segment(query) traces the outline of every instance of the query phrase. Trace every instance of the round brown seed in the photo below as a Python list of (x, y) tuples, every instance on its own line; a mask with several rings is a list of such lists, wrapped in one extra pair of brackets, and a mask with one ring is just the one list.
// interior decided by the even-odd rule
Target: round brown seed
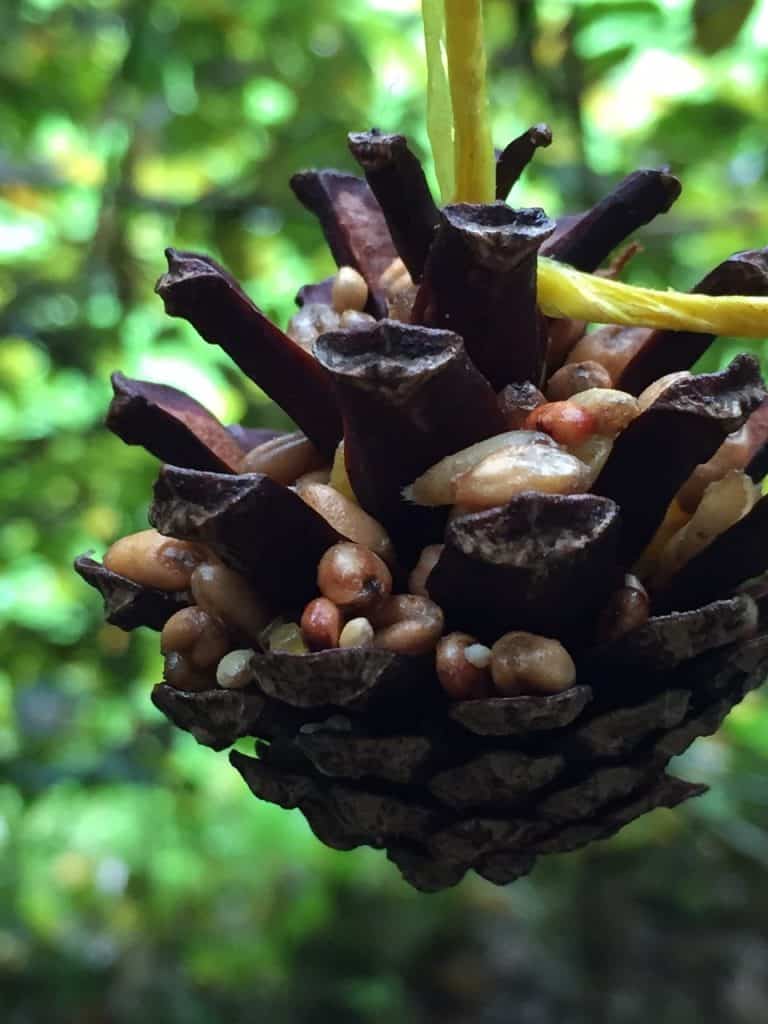
[(394, 563), (396, 555), (392, 541), (384, 527), (357, 504), (330, 486), (317, 483), (300, 485), (297, 483), (296, 490), (300, 497), (332, 526), (338, 533), (352, 541), (370, 549), (390, 564)]
[(424, 547), (414, 568), (409, 576), (408, 583), (409, 591), (413, 594), (428, 598), (429, 594), (426, 585), (427, 579), (438, 561), (444, 548), (444, 544), (435, 544)]
[(263, 474), (284, 485), (293, 484), (300, 476), (323, 467), (325, 460), (321, 454), (303, 433), (294, 433), (273, 438), (248, 452), (244, 457), (241, 466), (240, 473), (258, 473)]
[(105, 553), (103, 563), (106, 568), (137, 583), (165, 591), (183, 590), (189, 587), (191, 575), (197, 565), (209, 556), (202, 546), (194, 543), (164, 536), (153, 528), (119, 538)]
[(595, 361), (586, 361), (577, 363), (567, 363), (553, 374), (546, 387), (546, 396), (550, 402), (563, 401), (569, 399), (575, 394), (588, 389), (599, 387), (611, 387), (612, 382), (609, 374), (605, 368)]
[(600, 642), (608, 642), (616, 639), (643, 625), (648, 619), (650, 612), (650, 601), (647, 591), (636, 575), (626, 574), (622, 586), (611, 595), (599, 618), (597, 632), (597, 637)]
[(226, 624), (239, 630), (255, 642), (271, 618), (267, 608), (252, 590), (245, 578), (235, 571), (219, 563), (202, 563), (192, 575), (191, 582), (192, 593), (197, 604), (206, 611)]
[(320, 560), (317, 576), (318, 588), (324, 596), (346, 611), (367, 612), (391, 595), (392, 576), (385, 562), (371, 550), (353, 542), (340, 542), (328, 549)]
[(312, 599), (305, 607), (301, 617), (301, 629), (308, 647), (313, 651), (331, 649), (339, 646), (339, 640), (344, 623), (341, 611), (332, 601), (325, 597)]
[(230, 639), (222, 623), (198, 606), (192, 606), (180, 610), (169, 618), (161, 632), (161, 652), (165, 654), (172, 652), (182, 653), (194, 669), (205, 669), (217, 664), (230, 648)]
[(163, 678), (167, 684), (177, 689), (192, 692), (201, 692), (215, 688), (213, 673), (208, 674), (201, 670), (195, 669), (184, 655), (177, 652), (169, 652), (165, 657)]
[(571, 686), (576, 678), (576, 668), (570, 655), (559, 641), (526, 632), (514, 631), (504, 635), (493, 645), (491, 655), (491, 672), (494, 684), (504, 695), (513, 696), (523, 694), (549, 694), (561, 692)]
[(222, 658), (217, 666), (216, 679), (219, 686), (226, 689), (241, 689), (248, 685), (254, 677), (251, 660), (255, 652), (252, 648), (231, 651)]
[(442, 637), (437, 644), (436, 653), (436, 672), (441, 685), (452, 700), (474, 700), (489, 697), (493, 691), (491, 677), (489, 669), (476, 667), (466, 658), (466, 650), (477, 645), (477, 640), (467, 633), (455, 632)]
[(569, 401), (559, 401), (544, 404), (532, 411), (527, 418), (524, 426), (527, 429), (540, 431), (547, 434), (560, 444), (567, 447), (574, 447), (580, 445), (596, 432), (596, 419), (589, 410)]
[(335, 276), (332, 285), (332, 303), (334, 310), (338, 313), (342, 313), (347, 310), (354, 310), (359, 311), (363, 310), (368, 300), (368, 287), (363, 277), (357, 270), (350, 266), (341, 266)]
[(391, 596), (370, 613), (370, 620), (375, 629), (374, 643), (375, 647), (403, 654), (415, 655), (428, 653), (434, 649), (443, 631), (444, 625), (444, 618), (442, 610), (436, 603), (427, 598), (412, 594), (401, 594)]

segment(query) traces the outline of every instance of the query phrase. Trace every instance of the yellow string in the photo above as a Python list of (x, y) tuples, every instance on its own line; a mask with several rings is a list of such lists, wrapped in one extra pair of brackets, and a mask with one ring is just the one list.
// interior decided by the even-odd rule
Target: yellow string
[(427, 128), (438, 182), (444, 204), (450, 202), (455, 190), (453, 118), (446, 56), (445, 17), (444, 0), (422, 0), (422, 8), (427, 66)]
[[(495, 195), (495, 167), (486, 90), (486, 61), (483, 34), (482, 0), (422, 0), (428, 71), (428, 129), (443, 201), (491, 203)], [(603, 323), (756, 338), (768, 336), (768, 300), (742, 296), (710, 296), (636, 287), (581, 272), (558, 262), (541, 257), (538, 262), (538, 302), (545, 315)]]
[(495, 164), (486, 91), (486, 62), (483, 32), (482, 0), (444, 0), (447, 62), (454, 130), (454, 157), (455, 179), (454, 202), (489, 203), (495, 199)]
[(754, 338), (768, 337), (768, 299), (743, 296), (712, 296), (638, 287), (580, 272), (569, 266), (541, 256), (538, 261), (538, 301), (543, 313), (552, 317), (565, 317), (599, 323), (638, 326)]

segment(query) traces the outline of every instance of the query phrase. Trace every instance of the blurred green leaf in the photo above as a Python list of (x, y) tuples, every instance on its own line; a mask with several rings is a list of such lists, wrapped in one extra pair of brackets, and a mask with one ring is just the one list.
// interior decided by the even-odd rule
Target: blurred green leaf
[(696, 45), (707, 54), (714, 53), (732, 44), (755, 7), (754, 0), (728, 0), (727, 4), (719, 0), (694, 0), (693, 17)]

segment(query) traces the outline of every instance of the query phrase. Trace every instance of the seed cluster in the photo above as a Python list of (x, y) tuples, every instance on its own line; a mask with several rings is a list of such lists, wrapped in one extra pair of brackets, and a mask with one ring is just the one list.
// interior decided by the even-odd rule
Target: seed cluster
[[(270, 437), (243, 455), (239, 472), (261, 474), (292, 490), (343, 538), (327, 548), (316, 568), (317, 593), (292, 621), (260, 597), (249, 580), (200, 543), (165, 537), (153, 529), (120, 539), (106, 553), (103, 566), (131, 581), (164, 591), (190, 591), (194, 603), (170, 616), (160, 636), (167, 683), (181, 690), (198, 691), (210, 688), (214, 676), (219, 686), (230, 689), (247, 686), (253, 678), (249, 660), (256, 650), (300, 652), (371, 647), (403, 655), (434, 655), (437, 678), (450, 700), (480, 699), (495, 694), (556, 693), (574, 684), (577, 672), (572, 658), (559, 639), (517, 630), (496, 637), (489, 647), (469, 632), (447, 631), (445, 611), (430, 597), (429, 578), (445, 552), (443, 543), (426, 544), (406, 575), (387, 529), (357, 503), (346, 472), (341, 442), (331, 465), (301, 432)], [(405, 488), (405, 498), (423, 507), (451, 506), (450, 519), (503, 505), (528, 492), (568, 495), (588, 491), (607, 461), (617, 437), (674, 384), (692, 375), (675, 371), (652, 384), (638, 397), (613, 387), (615, 335), (605, 332), (608, 356), (592, 341), (592, 361), (568, 361), (548, 382), (547, 399), (532, 385), (507, 386), (498, 396), (499, 410), (511, 428), (443, 458)], [(745, 426), (727, 437), (708, 463), (698, 466), (675, 499), (670, 513), (638, 565), (653, 587), (663, 586), (686, 563), (753, 508), (759, 491), (743, 470), (750, 456), (749, 432)], [(642, 626), (650, 615), (651, 601), (639, 577), (628, 574), (609, 596), (599, 617), (596, 636), (605, 643)], [(370, 293), (363, 277), (350, 267), (342, 267), (329, 286), (331, 306), (304, 306), (304, 318), (293, 323), (294, 337), (311, 314), (320, 331), (336, 325), (346, 313), (361, 315)], [(390, 300), (413, 287), (403, 263), (394, 261), (381, 277)], [(407, 590), (394, 593), (396, 581), (406, 580)]]
[[(461, 629), (462, 623), (436, 603), (430, 584), (451, 560), (444, 543), (426, 543), (403, 565), (389, 530), (359, 504), (348, 473), (344, 441), (338, 443), (332, 461), (302, 432), (266, 437), (237, 457), (229, 455), (241, 474), (260, 474), (293, 491), (339, 538), (326, 547), (316, 567), (316, 595), (294, 611), (276, 606), (215, 547), (146, 530), (115, 542), (104, 557), (104, 568), (123, 578), (160, 592), (189, 593), (191, 603), (169, 616), (160, 637), (167, 683), (182, 690), (204, 690), (215, 679), (224, 688), (243, 687), (251, 682), (250, 659), (255, 651), (321, 652), (338, 648), (374, 648), (406, 655), (434, 657), (437, 677), (450, 700), (480, 699), (492, 694), (555, 693), (572, 685), (577, 677), (574, 662), (559, 638), (518, 630), (480, 638)], [(548, 355), (550, 372), (545, 395), (531, 381), (507, 385), (496, 396), (497, 432), (438, 460), (403, 488), (403, 499), (425, 509), (447, 508), (449, 524), (485, 510), (495, 510), (526, 494), (574, 495), (589, 492), (604, 470), (618, 439), (639, 416), (693, 377), (688, 370), (670, 372), (651, 382), (637, 397), (617, 386), (651, 332), (607, 327), (585, 335), (583, 325), (560, 326)], [(730, 433), (708, 461), (696, 466), (671, 503), (663, 521), (637, 562), (636, 572), (652, 590), (663, 588), (687, 563), (751, 511), (760, 494), (745, 470), (756, 447), (748, 424)], [(317, 286), (291, 322), (287, 334), (306, 350), (333, 329), (367, 331), (376, 320), (366, 309), (374, 295), (364, 275), (345, 264), (332, 279)], [(594, 636), (600, 642), (613, 641), (639, 627), (650, 618), (652, 600), (638, 575), (627, 574), (604, 598)], [(375, 284), (391, 315), (408, 322), (418, 291), (407, 266), (397, 257), (386, 263)], [(159, 396), (121, 377), (120, 385), (133, 402)], [(178, 416), (172, 397), (162, 394), (164, 404)]]

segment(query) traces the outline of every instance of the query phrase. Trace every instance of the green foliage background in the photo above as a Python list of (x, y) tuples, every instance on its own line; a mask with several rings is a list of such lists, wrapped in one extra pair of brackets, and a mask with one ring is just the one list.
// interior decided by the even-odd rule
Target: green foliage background
[[(764, 1021), (767, 1006), (768, 704), (757, 694), (734, 712), (720, 737), (697, 743), (679, 770), (713, 785), (710, 795), (675, 813), (660, 811), (586, 854), (547, 859), (531, 877), (502, 892), (477, 879), (436, 897), (411, 893), (381, 856), (365, 850), (339, 855), (319, 846), (298, 815), (255, 803), (224, 759), (169, 728), (149, 704), (148, 689), (159, 673), (156, 639), (102, 626), (100, 601), (69, 569), (73, 556), (143, 526), (155, 465), (150, 457), (117, 441), (102, 428), (111, 368), (184, 386), (226, 421), (281, 422), (281, 415), (184, 323), (166, 318), (152, 290), (166, 244), (204, 249), (226, 263), (270, 314), (284, 323), (299, 285), (331, 271), (318, 229), (289, 194), (288, 175), (303, 166), (350, 166), (344, 133), (373, 124), (406, 133), (425, 152), (423, 64), (417, 0), (264, 0), (246, 5), (229, 0), (8, 0), (0, 9), (0, 489), (0, 621), (0, 1007), (7, 1023), (211, 1024), (218, 1020), (464, 1022), (635, 1024), (653, 1013), (659, 1024)], [(685, 287), (730, 252), (768, 242), (767, 144), (768, 3), (745, 0), (486, 0), (496, 143), (503, 144), (534, 121), (548, 120), (556, 138), (514, 192), (512, 201), (557, 213), (584, 207), (631, 168), (669, 163), (686, 186), (676, 207), (643, 232), (645, 250), (630, 268), (632, 280)], [(706, 359), (716, 366), (743, 345), (725, 340)]]

